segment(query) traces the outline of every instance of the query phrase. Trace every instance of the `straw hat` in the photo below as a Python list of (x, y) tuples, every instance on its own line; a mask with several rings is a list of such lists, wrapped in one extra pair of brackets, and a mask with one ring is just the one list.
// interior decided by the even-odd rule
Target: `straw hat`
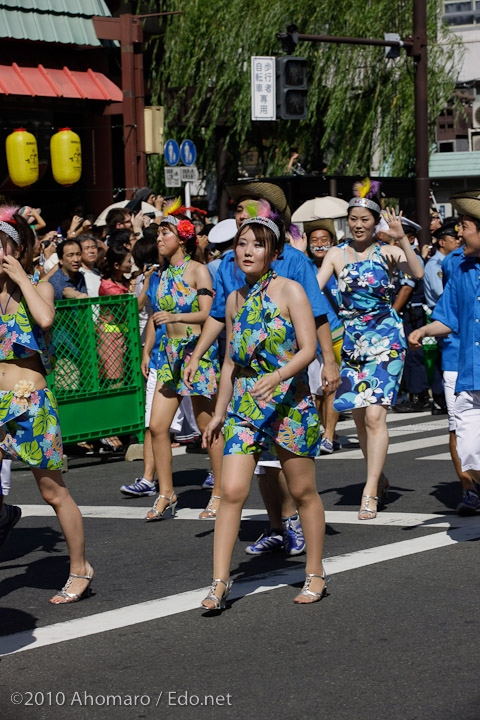
[(278, 185), (269, 182), (255, 181), (244, 181), (226, 186), (227, 191), (233, 201), (238, 202), (243, 198), (254, 199), (264, 199), (268, 201), (272, 207), (278, 211), (284, 221), (287, 228), (291, 225), (291, 214), (284, 191)]
[(480, 190), (476, 190), (472, 191), (461, 191), (448, 198), (452, 205), (459, 215), (467, 215), (480, 220)]
[(327, 218), (322, 219), (318, 219), (304, 222), (303, 225), (304, 231), (308, 237), (313, 232), (316, 230), (325, 230), (331, 234), (333, 240), (336, 240), (336, 233), (334, 224), (333, 219)]

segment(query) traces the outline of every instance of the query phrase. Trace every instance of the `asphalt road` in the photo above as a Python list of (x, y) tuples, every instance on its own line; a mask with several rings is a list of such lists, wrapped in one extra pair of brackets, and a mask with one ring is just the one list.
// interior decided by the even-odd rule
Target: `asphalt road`
[[(420, 415), (390, 415), (391, 445), (386, 470), (393, 488), (388, 506), (373, 522), (355, 520), (366, 469), (354, 444), (316, 463), (318, 488), (327, 510), (326, 569), (332, 578), (329, 597), (313, 605), (299, 608), (292, 601), (304, 576), (303, 558), (288, 558), (282, 553), (253, 558), (244, 553), (246, 545), (257, 538), (267, 522), (254, 479), (233, 561), (234, 588), (230, 608), (218, 617), (202, 612), (198, 606), (210, 581), (214, 522), (196, 519), (209, 497), (200, 487), (209, 465), (205, 455), (179, 455), (174, 458), (174, 478), (179, 498), (178, 518), (155, 523), (141, 521), (153, 498), (126, 499), (118, 489), (141, 473), (141, 464), (84, 458), (71, 461), (65, 480), (84, 513), (89, 558), (95, 569), (92, 598), (70, 606), (50, 606), (47, 599), (65, 582), (68, 566), (66, 547), (55, 517), (41, 500), (30, 472), (20, 467), (13, 471), (11, 502), (22, 505), (24, 515), (0, 554), (0, 636), (1, 670), (0, 713), (3, 720), (168, 718), (273, 719), (308, 717), (336, 720), (480, 719), (477, 660), (480, 635), (478, 621), (480, 516), (459, 519), (454, 510), (461, 494), (448, 456), (446, 418)], [(354, 443), (353, 423), (342, 423), (340, 435)]]

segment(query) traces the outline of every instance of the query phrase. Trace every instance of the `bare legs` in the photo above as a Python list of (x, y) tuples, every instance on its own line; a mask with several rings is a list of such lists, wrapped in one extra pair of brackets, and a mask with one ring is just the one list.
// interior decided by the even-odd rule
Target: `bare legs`
[(153, 453), (151, 433), (149, 428), (146, 428), (144, 436), (143, 448), (144, 460), (144, 468), (142, 476), (145, 479), (153, 482), (155, 473), (155, 462)]
[[(49, 471), (42, 469), (32, 469), (36, 481), (44, 501), (52, 506), (57, 516), (68, 547), (70, 558), (70, 572), (79, 575), (87, 575), (91, 567), (86, 560), (83, 521), (80, 511), (64, 484), (60, 470)], [(85, 590), (88, 584), (88, 580), (74, 578), (68, 589), (68, 593), (80, 594)], [(65, 598), (56, 595), (50, 599), (53, 604), (60, 604), (65, 602)]]
[(331, 443), (335, 436), (335, 430), (337, 422), (338, 422), (339, 414), (334, 408), (335, 392), (328, 395), (315, 395), (315, 401), (317, 410), (324, 429), (322, 439), (328, 439)]
[[(223, 460), (222, 479), (222, 499), (216, 520), (214, 542), (214, 562), (213, 577), (227, 582), (229, 578), (232, 552), (237, 538), (240, 525), (242, 508), (248, 496), (256, 459), (254, 455), (226, 455)], [(284, 449), (277, 447), (278, 454), (293, 501), (298, 509), (307, 547), (307, 559), (306, 572), (318, 575), (323, 575), (322, 558), (323, 544), (325, 527), (323, 506), (315, 485), (315, 472), (313, 459), (296, 456)], [(319, 578), (312, 578), (311, 591), (322, 592), (325, 582)], [(224, 585), (218, 584), (214, 593), (220, 598), (225, 590)], [(204, 600), (205, 609), (215, 609), (215, 604), (212, 600)], [(308, 602), (308, 598), (297, 596), (300, 602)]]
[(455, 431), (449, 431), (449, 448), (452, 461), (456, 472), (462, 486), (462, 492), (469, 490), (476, 492), (476, 489), (474, 485), (470, 474), (471, 472), (462, 471), (460, 461), (457, 450), (456, 435)]
[[(367, 464), (367, 480), (362, 494), (370, 496), (368, 504), (369, 511), (360, 512), (361, 519), (370, 519), (376, 516), (377, 502), (373, 498), (377, 496), (379, 483), (382, 476), (387, 453), (389, 440), (386, 420), (387, 406), (379, 405), (371, 405), (365, 408), (352, 409), (352, 413), (357, 429), (360, 446)], [(362, 507), (366, 506), (363, 498), (362, 498)]]
[[(170, 438), (170, 426), (181, 401), (181, 396), (178, 396), (172, 391), (157, 384), (155, 391), (150, 422), (150, 429), (154, 461), (159, 482), (159, 493), (167, 498), (173, 497), (173, 501), (177, 500), (174, 492), (172, 474), (172, 454)], [(214, 406), (213, 402), (204, 397), (198, 396), (192, 396), (192, 404), (197, 423), (202, 433), (211, 418)], [(220, 495), (220, 489), (221, 469), (223, 453), (223, 442), (219, 441), (209, 452), (214, 478), (214, 486), (212, 494)], [(161, 514), (168, 505), (169, 501), (159, 496), (154, 509)], [(153, 511), (148, 511), (147, 518), (152, 520), (155, 516)]]
[(260, 492), (268, 514), (271, 529), (282, 529), (282, 518), (287, 518), (295, 515), (297, 511), (286, 481), (285, 476), (282, 470), (276, 467), (265, 467), (265, 475), (261, 475), (258, 479)]
[[(211, 494), (212, 498), (208, 506), (212, 512), (217, 512), (220, 502), (217, 498), (221, 497), (221, 478), (223, 459), (223, 450), (224, 444), (223, 439), (223, 435), (220, 435), (217, 443), (208, 448), (208, 452), (214, 479), (214, 483)], [(197, 424), (202, 435), (211, 419), (215, 405), (215, 401), (201, 396), (191, 396), (192, 404)], [(207, 512), (209, 511), (204, 511), (199, 517), (208, 517)]]

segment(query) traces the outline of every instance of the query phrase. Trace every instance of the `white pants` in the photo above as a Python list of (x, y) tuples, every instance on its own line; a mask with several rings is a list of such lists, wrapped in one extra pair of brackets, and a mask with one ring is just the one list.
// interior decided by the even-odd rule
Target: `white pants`
[[(170, 428), (172, 432), (179, 433), (185, 423), (192, 428), (194, 432), (199, 433), (193, 410), (191, 399), (187, 396), (182, 399), (182, 401), (176, 412)], [(151, 412), (157, 379), (157, 370), (150, 368), (146, 384), (145, 413), (145, 427), (148, 428), (150, 423)]]
[(456, 397), (455, 404), (455, 419), (457, 450), (463, 471), (475, 470), (480, 471), (480, 391), (468, 392), (464, 391), (459, 393)]
[(456, 431), (455, 418), (455, 389), (458, 373), (455, 371), (443, 371), (443, 378), (444, 392), (448, 414), (448, 427), (450, 432)]
[(11, 486), (11, 469), (12, 459), (4, 459), (2, 462), (0, 477), (0, 481), (1, 489), (0, 495), (7, 496), (9, 493)]
[(322, 396), (324, 394), (322, 388), (322, 378), (324, 366), (323, 357), (322, 353), (318, 353), (315, 359), (308, 365), (308, 377), (310, 389), (312, 395)]

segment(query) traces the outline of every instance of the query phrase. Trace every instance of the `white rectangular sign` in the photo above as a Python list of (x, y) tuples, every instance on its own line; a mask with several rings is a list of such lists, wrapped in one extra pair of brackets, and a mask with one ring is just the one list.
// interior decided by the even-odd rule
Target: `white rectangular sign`
[(198, 179), (198, 171), (196, 166), (180, 166), (181, 177), (182, 182), (196, 182)]
[(175, 187), (181, 187), (181, 171), (180, 167), (165, 167), (164, 169), (165, 185), (170, 188)]
[(275, 57), (260, 57), (256, 56), (251, 58), (251, 105), (252, 111), (251, 118), (255, 121), (271, 121), (276, 119), (276, 80)]

